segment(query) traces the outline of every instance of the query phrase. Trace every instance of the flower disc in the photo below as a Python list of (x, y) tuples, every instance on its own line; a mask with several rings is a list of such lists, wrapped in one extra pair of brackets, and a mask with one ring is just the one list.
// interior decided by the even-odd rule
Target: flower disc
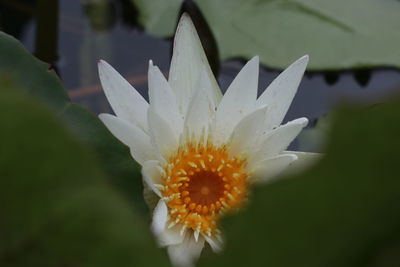
[(183, 229), (190, 228), (196, 232), (204, 234), (209, 236), (218, 234), (217, 224), (221, 215), (234, 210), (242, 206), (246, 198), (247, 192), (247, 175), (245, 171), (246, 160), (228, 156), (225, 146), (217, 147), (209, 144), (205, 146), (201, 145), (192, 145), (190, 144), (178, 149), (177, 153), (170, 158), (165, 168), (165, 175), (163, 176), (161, 190), (169, 208), (170, 226), (171, 227), (178, 223), (183, 225)]

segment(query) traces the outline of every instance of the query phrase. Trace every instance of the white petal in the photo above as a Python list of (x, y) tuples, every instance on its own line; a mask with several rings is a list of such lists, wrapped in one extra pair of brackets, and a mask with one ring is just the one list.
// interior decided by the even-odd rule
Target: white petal
[(202, 83), (201, 78), (198, 83), (198, 88), (194, 91), (194, 95), (192, 96), (190, 104), (188, 107), (188, 111), (185, 117), (185, 131), (186, 138), (194, 137), (196, 141), (199, 140), (202, 134), (207, 134), (211, 119), (215, 111), (214, 106), (211, 102), (204, 89), (201, 85)]
[(171, 128), (153, 109), (151, 106), (148, 110), (148, 119), (150, 136), (153, 142), (157, 147), (160, 154), (165, 160), (168, 156), (178, 148), (178, 142), (179, 136), (176, 136), (175, 132)]
[(259, 61), (258, 57), (254, 57), (245, 65), (230, 85), (222, 99), (217, 109), (216, 116), (216, 132), (215, 141), (222, 143), (227, 141), (233, 129), (242, 118), (255, 108), (255, 103), (257, 95), (258, 78), (259, 70)]
[(183, 119), (178, 107), (175, 95), (164, 76), (161, 72), (158, 67), (154, 66), (153, 65), (152, 61), (149, 61), (148, 80), (149, 92), (149, 96), (150, 104), (154, 110), (165, 122), (171, 126), (172, 130), (174, 130), (176, 135), (182, 134), (183, 124)]
[(245, 154), (253, 152), (259, 140), (257, 139), (260, 137), (263, 126), (263, 122), (265, 115), (267, 111), (267, 107), (262, 107), (252, 112), (242, 119), (237, 125), (233, 131), (230, 140), (230, 146), (229, 150), (232, 155), (236, 155)]
[(168, 219), (168, 208), (164, 201), (160, 200), (154, 210), (153, 214), (153, 218), (151, 226), (152, 231), (155, 236), (159, 236), (164, 230), (167, 226), (166, 226)]
[(293, 154), (286, 154), (282, 155), (279, 155), (275, 157), (269, 158), (259, 162), (251, 171), (252, 174), (250, 180), (251, 182), (260, 183), (266, 182), (278, 177), (278, 175), (286, 169), (293, 161), (297, 160), (297, 156)]
[(162, 184), (162, 176), (160, 162), (157, 160), (151, 160), (144, 162), (142, 165), (142, 175), (144, 180), (149, 187), (160, 197), (162, 197), (162, 196), (159, 189), (154, 185), (157, 184)]
[(202, 70), (205, 69), (209, 79), (212, 83), (210, 95), (214, 98), (213, 102), (218, 103), (221, 98), (221, 93), (211, 70), (203, 49), (195, 28), (190, 18), (187, 14), (183, 14), (179, 22), (175, 36), (173, 52), (169, 76), (169, 83), (176, 94), (179, 106), (182, 114), (186, 114), (187, 108), (196, 82)]
[[(220, 99), (216, 99), (214, 95), (213, 94), (214, 89), (213, 88), (213, 80), (210, 79), (215, 77), (214, 76), (210, 76), (205, 68), (204, 67), (199, 76), (199, 78), (195, 84), (195, 88), (193, 92), (192, 91), (192, 96), (195, 95), (197, 90), (202, 89), (206, 94), (212, 107), (212, 110), (215, 111), (217, 106), (218, 106)], [(220, 90), (218, 86), (218, 90), (220, 93)], [(222, 99), (222, 94), (221, 97)]]
[(186, 232), (185, 228), (182, 233), (182, 226), (181, 224), (177, 224), (171, 228), (166, 227), (162, 233), (158, 236), (159, 243), (161, 247), (169, 246), (174, 245), (181, 244), (183, 241), (185, 237)]
[(143, 179), (142, 181), (143, 183), (143, 197), (150, 211), (153, 212), (160, 199), (160, 197), (155, 193), (154, 192)]
[(153, 215), (153, 219), (151, 227), (153, 233), (156, 237), (158, 242), (161, 247), (180, 244), (184, 241), (185, 235), (180, 233), (181, 227), (180, 225), (170, 228), (168, 228), (168, 208), (164, 201), (160, 200), (154, 210)]
[(289, 108), (290, 105), (296, 93), (302, 77), (306, 68), (309, 59), (307, 55), (299, 59), (291, 65), (278, 76), (267, 88), (262, 95), (258, 98), (257, 103), (258, 106), (263, 105), (267, 105), (270, 109), (269, 118), (266, 122), (266, 128), (267, 130), (271, 129), (276, 126), (280, 125)]
[(206, 235), (203, 235), (206, 241), (210, 246), (215, 253), (218, 253), (222, 251), (222, 245), (223, 245), (218, 239), (214, 237), (210, 237)]
[(198, 259), (204, 246), (204, 239), (201, 235), (196, 243), (196, 241), (192, 233), (188, 231), (186, 234), (185, 238), (181, 244), (176, 245), (168, 247), (168, 253), (172, 262), (174, 266), (185, 267), (189, 267), (194, 266), (194, 264)]
[(252, 154), (252, 159), (249, 161), (259, 160), (263, 160), (263, 159), (272, 157), (280, 153), (287, 148), (305, 126), (307, 125), (308, 121), (306, 118), (299, 118), (277, 128), (271, 131), (266, 134), (265, 138), (259, 146), (259, 150), (255, 153)]
[(195, 239), (196, 243), (198, 240), (200, 235), (200, 231), (196, 231), (198, 230), (194, 231), (193, 235)]
[(113, 135), (130, 148), (132, 156), (137, 162), (141, 164), (146, 160), (155, 159), (156, 157), (153, 146), (151, 145), (150, 138), (142, 129), (124, 120), (109, 114), (100, 114), (99, 117), (102, 122), (103, 122)]
[(287, 170), (285, 170), (285, 173), (298, 173), (311, 166), (321, 159), (324, 155), (319, 153), (302, 152), (296, 151), (285, 151), (281, 154), (293, 154), (297, 156), (299, 158), (289, 166)]
[(101, 59), (98, 64), (99, 74), (102, 86), (106, 96), (113, 110), (117, 116), (138, 126), (147, 133), (147, 114), (148, 104), (144, 98), (114, 69), (106, 62)]

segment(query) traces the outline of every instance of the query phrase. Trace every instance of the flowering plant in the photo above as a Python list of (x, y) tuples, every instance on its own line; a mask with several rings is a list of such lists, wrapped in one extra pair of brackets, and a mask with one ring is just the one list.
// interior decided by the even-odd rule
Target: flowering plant
[(173, 54), (168, 82), (157, 67), (150, 60), (148, 73), (149, 103), (117, 72), (103, 60), (98, 63), (101, 82), (106, 95), (116, 115), (102, 114), (99, 117), (112, 133), (122, 142), (130, 147), (132, 156), (142, 167), (146, 196), (152, 191), (158, 202), (153, 213), (152, 229), (160, 245), (167, 247), (172, 262), (178, 266), (190, 266), (199, 256), (206, 241), (215, 252), (221, 250), (223, 241), (219, 227), (219, 221), (222, 216), (232, 212), (243, 206), (247, 199), (249, 188), (252, 184), (268, 181), (273, 178), (304, 154), (284, 151), (309, 120), (304, 117), (280, 125), (294, 97), (308, 61), (308, 56), (304, 56), (295, 62), (277, 77), (257, 100), (259, 58), (254, 56), (242, 69), (223, 96), (212, 73), (194, 26), (189, 17), (184, 13), (179, 23), (175, 37)]

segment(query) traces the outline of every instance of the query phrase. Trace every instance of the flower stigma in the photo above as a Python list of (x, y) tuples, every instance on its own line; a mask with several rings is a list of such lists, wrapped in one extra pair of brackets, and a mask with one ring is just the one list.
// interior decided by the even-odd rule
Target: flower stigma
[(247, 180), (248, 176), (245, 169), (247, 163), (245, 159), (237, 157), (230, 156), (227, 150), (226, 146), (215, 146), (211, 144), (189, 144), (179, 147), (176, 153), (170, 158), (165, 166), (160, 189), (169, 209), (170, 222), (168, 227), (172, 227), (178, 223), (183, 225), (182, 231), (188, 229), (192, 229), (198, 237), (199, 233), (209, 236), (215, 236), (219, 239), (218, 221), (222, 215), (232, 212), (243, 206), (247, 198), (248, 185)]

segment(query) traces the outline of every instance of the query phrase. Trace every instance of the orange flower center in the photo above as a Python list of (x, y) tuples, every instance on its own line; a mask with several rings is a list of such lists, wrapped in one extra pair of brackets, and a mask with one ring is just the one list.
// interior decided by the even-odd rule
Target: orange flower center
[(178, 149), (177, 153), (170, 158), (165, 168), (165, 174), (163, 177), (161, 191), (169, 208), (170, 227), (180, 223), (184, 229), (190, 228), (194, 231), (200, 233), (210, 236), (213, 235), (218, 235), (217, 225), (221, 215), (231, 212), (241, 207), (246, 200), (248, 184), (247, 183), (247, 175), (245, 171), (246, 160), (228, 156), (225, 146), (217, 147), (210, 145), (192, 145), (190, 144)]

